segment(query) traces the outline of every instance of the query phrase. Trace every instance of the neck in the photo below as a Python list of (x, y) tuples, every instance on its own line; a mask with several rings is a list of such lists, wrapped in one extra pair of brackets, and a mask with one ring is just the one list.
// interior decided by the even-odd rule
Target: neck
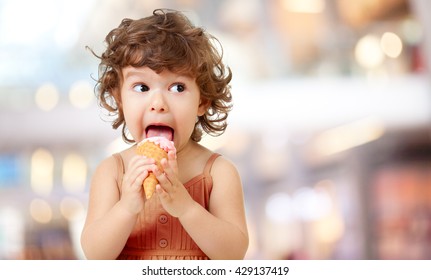
[(194, 141), (190, 139), (187, 143), (187, 144), (177, 150), (177, 160), (179, 165), (182, 162), (187, 161), (191, 156), (192, 158), (199, 147), (202, 147), (199, 144)]

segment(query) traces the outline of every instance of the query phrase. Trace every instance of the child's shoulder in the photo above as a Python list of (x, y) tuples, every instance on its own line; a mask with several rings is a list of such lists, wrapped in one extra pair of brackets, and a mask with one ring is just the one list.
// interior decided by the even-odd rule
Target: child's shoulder
[(111, 172), (117, 169), (117, 165), (118, 165), (116, 157), (121, 155), (119, 154), (119, 152), (118, 154), (113, 154), (106, 157), (100, 161), (97, 167), (96, 172), (102, 172), (111, 171)]
[(113, 177), (117, 177), (115, 176), (120, 173), (124, 173), (125, 167), (130, 156), (130, 148), (125, 150), (109, 155), (100, 161), (99, 165), (97, 166), (96, 173), (101, 173), (105, 174), (106, 177), (107, 173)]
[(208, 164), (209, 160), (210, 162), (212, 157), (213, 159), (211, 163), (212, 165), (211, 170), (220, 170), (222, 173), (224, 170), (228, 170), (231, 169), (236, 170), (236, 167), (234, 163), (228, 158), (224, 155), (220, 153), (210, 150), (203, 146), (200, 146), (200, 152), (199, 150), (200, 155), (205, 163)]
[(240, 198), (242, 195), (242, 182), (240, 174), (234, 162), (225, 156), (223, 155), (216, 158), (212, 166), (210, 174), (211, 174), (213, 185), (211, 196), (211, 200), (213, 205), (225, 205), (226, 194), (229, 194), (230, 198), (235, 200)]
[(234, 162), (232, 161), (224, 155), (220, 154), (214, 161), (212, 168), (212, 173), (217, 174), (217, 173), (222, 174), (226, 173), (224, 172), (234, 173), (238, 174), (237, 168)]
[[(118, 174), (119, 174), (123, 172), (121, 169), (120, 158), (116, 158), (116, 156), (114, 155), (110, 155), (101, 160), (95, 170), (93, 176), (92, 181), (95, 182), (105, 182), (105, 183), (109, 182), (116, 183), (118, 180)], [(118, 156), (121, 154), (117, 154)]]

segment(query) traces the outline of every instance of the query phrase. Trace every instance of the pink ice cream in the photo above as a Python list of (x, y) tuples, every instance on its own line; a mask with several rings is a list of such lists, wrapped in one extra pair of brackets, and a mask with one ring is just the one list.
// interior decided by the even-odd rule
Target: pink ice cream
[(155, 137), (150, 137), (146, 138), (139, 143), (138, 146), (139, 146), (148, 141), (152, 142), (156, 144), (161, 148), (167, 153), (170, 151), (174, 151), (176, 154), (176, 149), (173, 142), (164, 137), (160, 136), (153, 136)]

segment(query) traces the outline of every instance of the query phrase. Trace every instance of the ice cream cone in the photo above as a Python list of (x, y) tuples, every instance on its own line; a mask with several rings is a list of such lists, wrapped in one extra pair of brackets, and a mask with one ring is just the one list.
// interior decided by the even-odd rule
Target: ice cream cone
[[(173, 143), (168, 145), (164, 145), (167, 140), (165, 140), (154, 137), (156, 139), (147, 138), (142, 142), (138, 144), (137, 149), (137, 154), (145, 156), (149, 158), (153, 158), (156, 162), (156, 164), (159, 170), (163, 171), (161, 164), (161, 159), (166, 158), (167, 160), (167, 155), (169, 150), (175, 150)], [(144, 180), (143, 185), (144, 191), (147, 199), (150, 199), (155, 191), (156, 185), (158, 184), (158, 180), (152, 172), (150, 172), (149, 176)]]
[(158, 184), (158, 180), (157, 179), (153, 173), (150, 173), (146, 179), (144, 180), (143, 185), (144, 190), (146, 198), (149, 199), (151, 198), (155, 191), (156, 185)]

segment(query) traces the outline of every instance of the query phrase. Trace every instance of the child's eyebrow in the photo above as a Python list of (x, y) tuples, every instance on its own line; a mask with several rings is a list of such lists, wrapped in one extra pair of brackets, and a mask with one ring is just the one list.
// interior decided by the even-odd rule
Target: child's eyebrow
[[(133, 78), (141, 79), (145, 78), (147, 74), (144, 72), (137, 69), (132, 68), (131, 70), (130, 68), (126, 70), (123, 70), (123, 76), (124, 80), (130, 79)], [(193, 81), (196, 79), (195, 78), (191, 76), (186, 74), (174, 73), (171, 72), (166, 78), (172, 79), (175, 80), (183, 80), (187, 82), (189, 81)]]

